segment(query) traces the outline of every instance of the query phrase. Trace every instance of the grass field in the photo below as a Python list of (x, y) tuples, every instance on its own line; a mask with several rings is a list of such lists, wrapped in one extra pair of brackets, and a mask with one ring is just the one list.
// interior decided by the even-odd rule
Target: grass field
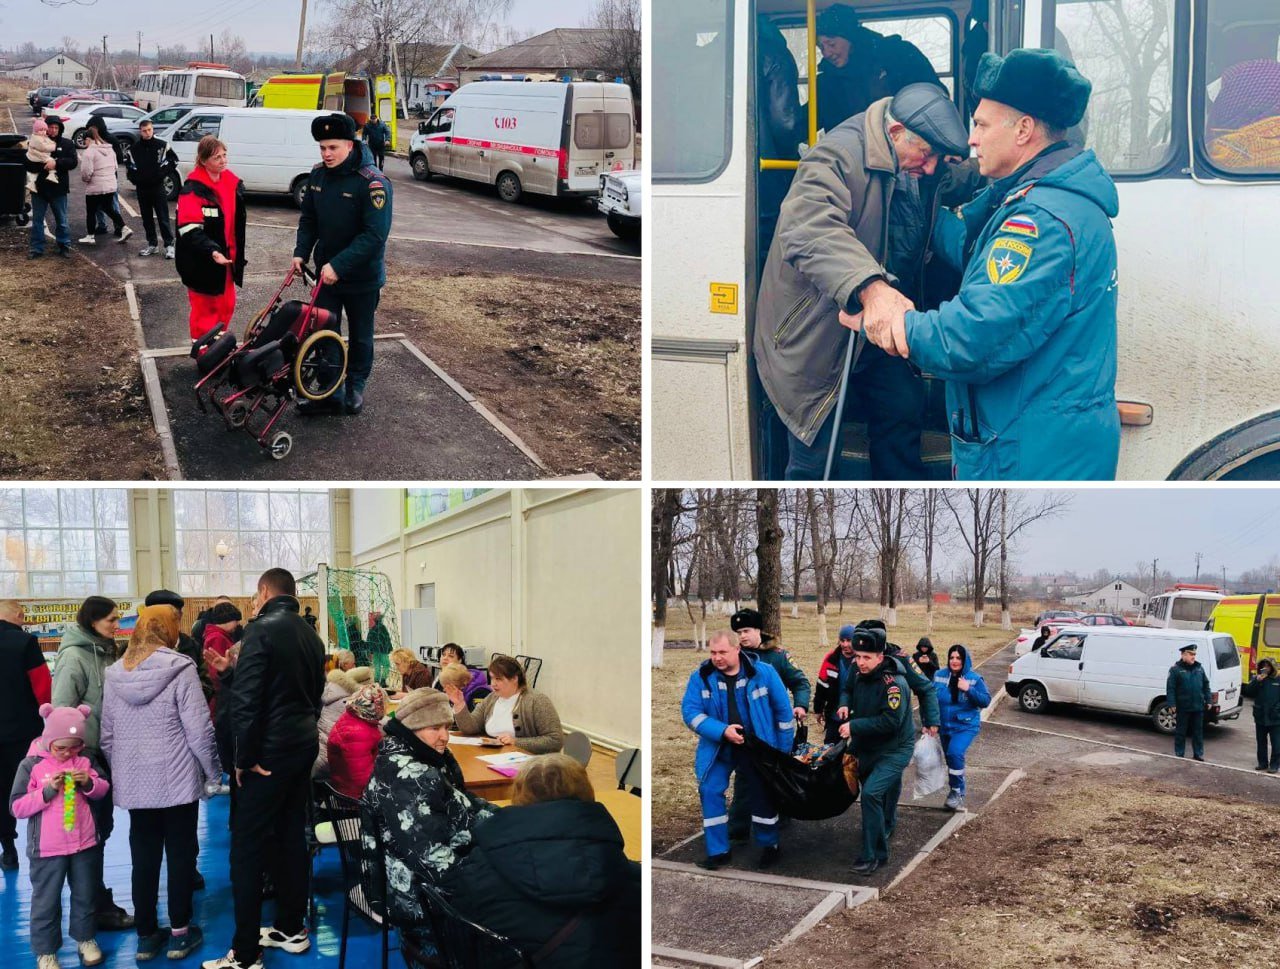
[[(708, 656), (693, 649), (667, 648), (662, 668), (652, 670), (653, 715), (652, 720), (653, 769), (652, 790), (653, 846), (658, 852), (697, 829), (699, 813), (693, 761), (696, 738), (680, 720), (679, 705), (690, 674)], [(973, 628), (971, 608), (955, 604), (936, 607), (931, 638), (937, 651), (943, 655), (947, 646), (959, 642), (969, 647), (977, 664), (1010, 642), (1019, 627), (1030, 623), (1041, 606), (1037, 603), (1020, 603), (1011, 610), (1014, 632), (1000, 629), (998, 606), (989, 606), (985, 615), (996, 619), (980, 629)], [(784, 603), (781, 643), (791, 654), (793, 660), (813, 682), (825, 651), (818, 644), (818, 620), (814, 603), (801, 603), (798, 618), (791, 618), (790, 606)], [(913, 604), (898, 608), (898, 625), (890, 630), (889, 638), (910, 651), (925, 632), (925, 605)], [(834, 604), (829, 610), (827, 624), (832, 647), (840, 625), (878, 615), (877, 604), (846, 602), (843, 614), (837, 613)], [(694, 638), (693, 625), (681, 602), (668, 609), (667, 644)], [(728, 627), (728, 616), (717, 616), (708, 620), (708, 631)]]

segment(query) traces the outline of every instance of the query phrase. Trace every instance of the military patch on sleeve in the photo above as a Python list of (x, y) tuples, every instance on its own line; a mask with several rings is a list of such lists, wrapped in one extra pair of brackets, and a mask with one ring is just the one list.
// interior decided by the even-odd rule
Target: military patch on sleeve
[(915, 672), (918, 676), (924, 677), (923, 672), (919, 666), (913, 658), (908, 658), (907, 662), (911, 670)]
[(386, 205), (386, 187), (379, 181), (375, 181), (370, 184), (369, 190), (370, 200), (375, 208), (380, 210)]
[(888, 688), (887, 695), (887, 702), (890, 709), (894, 711), (899, 710), (902, 700), (901, 691), (897, 685), (893, 685)]
[(1028, 266), (1034, 250), (1031, 246), (1019, 239), (1000, 237), (991, 244), (986, 264), (988, 278), (993, 284), (1002, 285), (1013, 283), (1022, 276)]
[(1031, 238), (1038, 238), (1038, 228), (1034, 220), (1025, 216), (1016, 216), (1006, 219), (997, 232), (1024, 236)]

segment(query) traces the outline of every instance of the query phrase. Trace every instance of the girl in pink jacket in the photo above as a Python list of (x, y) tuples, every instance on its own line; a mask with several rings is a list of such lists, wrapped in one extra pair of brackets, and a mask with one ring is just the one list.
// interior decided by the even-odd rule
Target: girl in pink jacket
[(100, 117), (90, 118), (85, 135), (86, 147), (81, 156), (79, 166), (82, 180), (86, 183), (86, 206), (87, 234), (78, 241), (82, 244), (92, 244), (96, 242), (95, 227), (99, 210), (114, 223), (115, 241), (123, 243), (132, 235), (132, 230), (125, 225), (116, 203), (115, 197), (118, 190), (117, 159), (113, 145), (108, 138), (105, 123)]
[(84, 754), (85, 719), (93, 712), (88, 705), (55, 708), (46, 702), (38, 711), (45, 721), (44, 733), (32, 743), (18, 771), (10, 797), (11, 811), (17, 819), (29, 818), (27, 841), (31, 885), (30, 938), (38, 969), (58, 969), (57, 953), (62, 945), (61, 895), (64, 882), (71, 884), (70, 934), (77, 943), (81, 963), (85, 966), (101, 965), (104, 956), (95, 940), (95, 894), (97, 878), (93, 855), (98, 839), (89, 800), (103, 798), (110, 787)]

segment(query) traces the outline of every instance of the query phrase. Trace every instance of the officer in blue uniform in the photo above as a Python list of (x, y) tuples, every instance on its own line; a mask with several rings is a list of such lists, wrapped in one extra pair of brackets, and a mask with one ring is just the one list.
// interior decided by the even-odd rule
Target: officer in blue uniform
[[(1115, 398), (1117, 275), (1116, 247), (1111, 222), (1118, 212), (1118, 190), (1092, 151), (1068, 143), (1067, 131), (1082, 122), (1092, 87), (1071, 62), (1053, 49), (1018, 49), (1003, 57), (986, 52), (979, 63), (973, 90), (979, 98), (969, 144), (975, 148), (980, 172), (995, 181), (972, 201), (934, 224), (933, 252), (964, 274), (958, 297), (929, 312), (910, 311), (870, 322), (866, 333), (871, 342), (945, 380), (955, 479), (1038, 480), (1114, 479), (1121, 436)], [(862, 327), (862, 316), (841, 315), (841, 322), (856, 329)]]
[(904, 772), (912, 757), (915, 735), (907, 682), (893, 658), (885, 655), (883, 641), (864, 630), (855, 631), (854, 658), (856, 671), (842, 691), (842, 705), (848, 708), (849, 720), (840, 727), (841, 736), (852, 740), (853, 753), (857, 756), (861, 784), (862, 850), (852, 870), (857, 874), (870, 874), (888, 862), (890, 841), (896, 822), (896, 811)]
[(742, 793), (734, 795), (749, 803), (752, 833), (762, 849), (758, 867), (768, 867), (777, 862), (779, 851), (778, 814), (743, 745), (749, 734), (788, 754), (794, 746), (795, 720), (787, 691), (774, 668), (739, 647), (737, 639), (729, 630), (711, 634), (708, 644), (710, 659), (691, 673), (682, 702), (682, 720), (699, 738), (694, 761), (702, 812), (707, 856), (699, 865), (712, 871), (730, 860), (729, 819), (725, 801), (731, 773), (742, 779)]
[[(392, 188), (389, 180), (375, 165), (367, 146), (356, 140), (355, 121), (347, 115), (336, 113), (315, 118), (311, 126), (312, 137), (319, 143), (322, 162), (312, 169), (302, 201), (293, 262), (299, 268), (313, 255), (323, 283), (316, 304), (335, 313), (339, 328), (343, 313), (347, 318), (349, 351), (345, 404), (346, 414), (359, 414), (363, 407), (364, 390), (372, 368), (374, 348), (374, 317), (386, 278), (384, 255), (392, 219)], [(325, 412), (344, 405), (337, 394), (325, 401), (300, 401), (299, 410), (305, 413)]]

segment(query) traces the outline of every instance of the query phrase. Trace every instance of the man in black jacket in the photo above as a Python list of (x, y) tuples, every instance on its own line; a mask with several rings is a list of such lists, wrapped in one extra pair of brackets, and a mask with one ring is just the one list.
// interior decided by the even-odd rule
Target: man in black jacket
[(35, 191), (32, 197), (32, 217), (28, 257), (32, 259), (43, 257), (45, 242), (45, 215), (47, 210), (52, 210), (55, 222), (55, 235), (58, 255), (69, 258), (71, 251), (71, 236), (68, 217), (69, 172), (78, 166), (78, 156), (73, 143), (63, 136), (64, 126), (60, 117), (52, 114), (47, 120), (49, 138), (55, 142), (56, 147), (50, 158), (44, 163), (25, 161), (26, 170), (38, 173)]
[(153, 123), (145, 118), (139, 125), (139, 141), (129, 149), (127, 175), (135, 186), (148, 245), (138, 252), (141, 257), (159, 254), (162, 250), (157, 243), (156, 222), (163, 242), (163, 251), (165, 259), (174, 259), (173, 235), (170, 225), (168, 203), (163, 184), (165, 172), (170, 166), (170, 152), (165, 141), (155, 137)]
[[(24, 609), (17, 600), (0, 600), (0, 789), (8, 799), (20, 763), (26, 756), (29, 745), (43, 730), (43, 721), (38, 712), (40, 705), (51, 700), (51, 676), (36, 636), (23, 629)], [(17, 834), (16, 821), (7, 808), (0, 812), (0, 869), (15, 870), (20, 866), (14, 842)]]
[[(305, 924), (309, 870), (305, 833), (311, 769), (318, 752), (318, 721), (325, 678), (323, 642), (301, 617), (294, 577), (285, 569), (270, 569), (259, 578), (256, 597), (257, 617), (247, 626), (230, 691), (230, 713), (235, 755), (234, 782), (239, 786), (230, 861), (236, 928), (231, 951), (223, 958), (204, 962), (203, 969), (247, 969), (260, 966), (264, 945), (295, 953), (305, 952), (311, 947)], [(260, 927), (265, 857), (273, 858), (272, 880), (276, 888), (276, 915), (273, 927)]]

